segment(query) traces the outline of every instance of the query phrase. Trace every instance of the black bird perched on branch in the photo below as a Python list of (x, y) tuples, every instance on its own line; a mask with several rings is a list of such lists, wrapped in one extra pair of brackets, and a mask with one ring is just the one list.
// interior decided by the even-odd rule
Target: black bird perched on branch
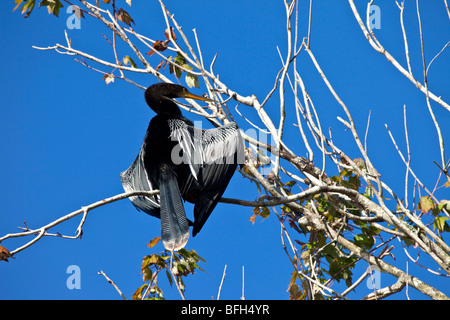
[[(161, 83), (149, 86), (145, 92), (146, 102), (157, 114), (150, 122), (140, 151), (136, 159), (127, 170), (121, 173), (121, 179), (125, 191), (143, 190), (148, 191), (159, 189), (161, 194), (152, 197), (138, 196), (129, 198), (136, 208), (161, 219), (161, 236), (164, 247), (169, 250), (177, 250), (185, 246), (189, 237), (189, 225), (193, 225), (193, 237), (199, 232), (220, 199), (236, 169), (238, 163), (242, 165), (244, 156), (242, 139), (237, 125), (233, 122), (217, 128), (211, 129), (194, 128), (193, 123), (188, 119), (183, 117), (181, 111), (171, 99), (178, 98), (187, 98), (212, 102), (213, 100), (192, 94), (185, 88), (180, 85)], [(194, 219), (193, 223), (186, 218), (182, 199), (195, 204), (194, 209)]]

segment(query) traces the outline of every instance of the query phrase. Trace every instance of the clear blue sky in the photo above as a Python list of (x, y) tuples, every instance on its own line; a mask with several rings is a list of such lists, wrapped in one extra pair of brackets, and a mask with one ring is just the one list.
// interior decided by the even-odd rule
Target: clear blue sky
[[(36, 8), (28, 20), (13, 10), (14, 1), (2, 1), (0, 35), (2, 68), (0, 121), (2, 184), (1, 188), (0, 235), (17, 231), (25, 220), (30, 229), (39, 227), (83, 206), (122, 192), (119, 174), (129, 166), (136, 156), (153, 112), (146, 106), (141, 89), (119, 80), (107, 86), (102, 80), (102, 75), (86, 68), (69, 56), (60, 55), (52, 51), (37, 51), (30, 46), (51, 46), (57, 43), (65, 44), (64, 32), (68, 15), (63, 7), (58, 18), (48, 15), (45, 8)], [(369, 47), (356, 22), (346, 1), (315, 1), (311, 46), (326, 75), (355, 118), (359, 132), (363, 135), (369, 110), (372, 118), (368, 141), (369, 155), (387, 183), (401, 195), (403, 190), (404, 168), (384, 128), (388, 124), (404, 152), (403, 105), (407, 106), (410, 141), (414, 141), (412, 166), (431, 190), (438, 173), (432, 160), (439, 161), (436, 133), (426, 109), (425, 97), (382, 56)], [(7, 263), (0, 262), (0, 299), (121, 299), (115, 290), (96, 272), (103, 270), (129, 298), (142, 283), (140, 274), (141, 257), (154, 252), (145, 245), (160, 233), (159, 221), (135, 210), (127, 199), (90, 212), (81, 241), (46, 237)], [(285, 13), (281, 1), (238, 1), (216, 2), (203, 0), (192, 2), (166, 1), (166, 5), (193, 40), (191, 29), (196, 28), (201, 42), (205, 64), (209, 64), (215, 53), (219, 53), (214, 69), (229, 87), (244, 95), (254, 94), (262, 101), (273, 85), (276, 74), (281, 67), (276, 46), (285, 54)], [(207, 262), (200, 265), (206, 271), (188, 277), (186, 297), (192, 299), (208, 299), (216, 297), (224, 266), (229, 266), (221, 295), (222, 299), (239, 299), (241, 292), (241, 267), (245, 266), (245, 294), (247, 299), (286, 299), (292, 267), (280, 244), (280, 225), (274, 214), (264, 221), (249, 222), (251, 209), (220, 203), (200, 233), (189, 241), (187, 249), (194, 248)], [(302, 54), (300, 69), (319, 113), (324, 128), (332, 127), (334, 140), (350, 154), (357, 156), (351, 137), (336, 117), (345, 115), (314, 71), (307, 55)], [(421, 1), (427, 62), (450, 40), (450, 22), (441, 1)], [(82, 19), (80, 30), (68, 30), (73, 47), (108, 60), (114, 60), (111, 48), (101, 34), (111, 37), (111, 32), (92, 19)], [(405, 66), (399, 11), (393, 1), (377, 1), (382, 13), (382, 28), (376, 31), (378, 37), (389, 51)], [(165, 24), (157, 1), (135, 1), (130, 9), (124, 1), (117, 1), (134, 19), (137, 31), (152, 38), (163, 38)], [(428, 84), (434, 93), (449, 102), (450, 50), (446, 50), (431, 66)], [(410, 50), (414, 74), (422, 81), (422, 69), (416, 12), (413, 1), (406, 1), (405, 22), (410, 38)], [(257, 197), (256, 187), (236, 173), (224, 196), (252, 200)], [(287, 110), (287, 142), (298, 155), (305, 156), (306, 152), (299, 140), (294, 109), (290, 103)], [(449, 278), (434, 277), (410, 262), (409, 271), (450, 295)], [(77, 264), (81, 270), (81, 290), (70, 290), (66, 288), (67, 268)], [(450, 138), (449, 112), (433, 103), (445, 137)], [(162, 275), (160, 285), (169, 299), (179, 299), (179, 294)], [(70, 236), (74, 233), (79, 220), (75, 219), (54, 230)], [(141, 85), (147, 86), (157, 81), (148, 74), (131, 77)], [(277, 123), (278, 102), (276, 96), (266, 107)], [(6, 241), (1, 244), (11, 250), (23, 243), (23, 239)], [(399, 242), (395, 240), (397, 261), (405, 261)], [(380, 285), (387, 286), (396, 280), (383, 273)], [(255, 113), (242, 105), (239, 109), (256, 122)], [(119, 46), (119, 56), (133, 55), (125, 46)], [(355, 280), (367, 266), (363, 264), (354, 271)], [(306, 14), (301, 13), (301, 30), (306, 30)], [(425, 298), (411, 288), (410, 298)], [(148, 59), (155, 66), (160, 62), (156, 55)], [(358, 298), (372, 290), (367, 289), (352, 297)], [(307, 11), (306, 1), (301, 1), (301, 12)], [(443, 197), (449, 198), (449, 189), (440, 191)], [(420, 262), (427, 265), (427, 258), (422, 253)], [(246, 130), (248, 124), (240, 120), (238, 124)], [(358, 6), (363, 16), (366, 4)], [(204, 88), (191, 91), (203, 94)]]

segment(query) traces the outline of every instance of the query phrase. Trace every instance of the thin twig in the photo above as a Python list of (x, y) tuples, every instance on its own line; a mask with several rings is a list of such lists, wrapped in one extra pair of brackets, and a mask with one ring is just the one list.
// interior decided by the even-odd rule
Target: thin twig
[(365, 135), (364, 140), (364, 149), (367, 154), (367, 140), (369, 129), (370, 122), (371, 116), (371, 110), (369, 110), (369, 113), (367, 123)]
[(98, 272), (99, 275), (103, 275), (106, 279), (108, 282), (109, 283), (113, 286), (120, 295), (121, 296), (123, 300), (127, 300), (123, 293), (122, 292), (114, 282), (101, 270), (102, 271)]
[(407, 62), (408, 70), (411, 75), (412, 75), (412, 71), (410, 61), (409, 53), (409, 49), (406, 32), (405, 30), (404, 21), (403, 16), (404, 18), (404, 2), (403, 0), (400, 6), (396, 0), (396, 3), (398, 7), (400, 10), (400, 19), (402, 31), (403, 36), (404, 40), (405, 54)]
[(310, 46), (311, 35), (312, 17), (312, 4), (313, 0), (310, 0), (309, 12), (308, 27), (307, 43), (307, 47), (309, 50)]
[(405, 197), (405, 207), (407, 208), (409, 207), (408, 190), (409, 170), (410, 170), (411, 156), (410, 150), (409, 139), (407, 124), (406, 109), (406, 105), (404, 105), (404, 125), (406, 142), (407, 150), (407, 161), (406, 165), (405, 182), (405, 189), (404, 193)]
[(450, 20), (450, 11), (449, 6), (447, 2), (447, 0), (444, 0), (445, 7), (449, 18)]
[(225, 265), (223, 272), (223, 273), (220, 285), (219, 286), (217, 298), (217, 300), (220, 300), (220, 296), (222, 288), (222, 287), (226, 274), (227, 265)]
[(173, 265), (174, 252), (172, 249), (171, 253), (169, 269), (169, 271), (172, 277), (178, 291), (182, 299), (182, 300), (186, 300), (184, 293), (184, 291), (181, 287), (180, 289), (179, 281), (179, 277), (174, 274), (173, 270), (177, 268), (177, 267)]
[(438, 122), (436, 117), (433, 111), (429, 100), (428, 79), (428, 72), (427, 74), (428, 69), (426, 65), (425, 53), (423, 37), (422, 26), (419, 7), (419, 2), (420, 1), (416, 0), (417, 12), (418, 21), (419, 25), (419, 30), (421, 47), (423, 67), (424, 82), (426, 93), (426, 100), (428, 109), (431, 117), (435, 126), (437, 132), (440, 150), (441, 156), (442, 166), (445, 167), (445, 148), (443, 136)]
[(244, 266), (242, 266), (242, 294), (240, 299), (243, 300), (245, 300), (245, 275)]

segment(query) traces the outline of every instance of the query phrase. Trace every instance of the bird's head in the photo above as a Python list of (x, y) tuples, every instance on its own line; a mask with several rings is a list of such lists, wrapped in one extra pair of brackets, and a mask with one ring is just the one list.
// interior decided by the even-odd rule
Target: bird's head
[(155, 112), (159, 114), (163, 113), (176, 114), (181, 114), (181, 112), (172, 99), (177, 98), (193, 99), (203, 101), (208, 101), (213, 102), (214, 100), (201, 96), (190, 93), (186, 88), (180, 85), (164, 83), (159, 83), (150, 86), (146, 89), (145, 94), (145, 98), (147, 103)]

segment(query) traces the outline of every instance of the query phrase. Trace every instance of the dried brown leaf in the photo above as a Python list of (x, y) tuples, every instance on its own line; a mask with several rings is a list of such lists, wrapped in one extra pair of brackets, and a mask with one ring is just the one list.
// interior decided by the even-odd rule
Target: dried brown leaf
[(8, 258), (11, 258), (12, 256), (10, 252), (4, 247), (0, 245), (0, 261), (7, 261), (8, 263)]
[(128, 12), (127, 12), (121, 8), (120, 8), (117, 13), (117, 16), (118, 20), (126, 24), (131, 27), (131, 23), (135, 24), (135, 23), (131, 17)]
[(161, 237), (155, 237), (154, 239), (149, 242), (149, 244), (147, 244), (147, 247), (151, 248), (153, 247), (160, 241)]
[[(171, 35), (173, 40), (177, 40), (177, 39), (174, 32), (174, 28), (172, 27), (170, 27)], [(165, 36), (167, 40), (170, 40), (169, 28), (168, 27), (165, 31)]]
[(153, 48), (155, 48), (146, 54), (150, 55), (150, 56), (154, 54), (155, 50), (159, 51), (161, 52), (166, 50), (168, 46), (169, 41), (167, 40), (164, 41), (158, 40), (153, 44)]
[(113, 74), (109, 73), (106, 74), (105, 73), (102, 79), (103, 80), (104, 80), (107, 85), (112, 82), (114, 82), (114, 78), (115, 78)]
[(162, 68), (164, 64), (164, 60), (161, 60), (161, 61), (155, 69), (157, 71), (158, 71)]

